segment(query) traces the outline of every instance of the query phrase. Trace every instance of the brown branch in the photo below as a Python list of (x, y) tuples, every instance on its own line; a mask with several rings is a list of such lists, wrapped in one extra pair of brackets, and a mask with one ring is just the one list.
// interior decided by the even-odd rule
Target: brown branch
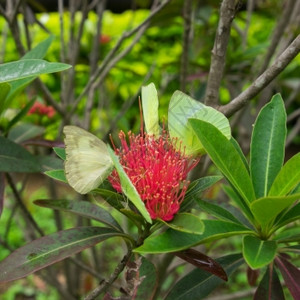
[(186, 85), (188, 70), (189, 47), (190, 43), (190, 39), (192, 24), (191, 20), (192, 12), (192, 0), (186, 0), (185, 2), (184, 0), (183, 11), (184, 26), (183, 39), (183, 43), (181, 59), (180, 81), (180, 90), (184, 92), (186, 91)]
[(219, 108), (219, 110), (227, 116), (230, 116), (240, 109), (250, 100), (254, 97), (270, 83), (274, 79), (283, 71), (286, 67), (297, 55), (300, 51), (300, 34), (296, 38), (289, 46), (274, 62), (265, 72), (261, 75), (244, 91), (238, 96), (229, 103)]
[(223, 0), (221, 5), (220, 12), (220, 18), (216, 34), (214, 45), (212, 51), (210, 68), (206, 90), (205, 95), (205, 101), (204, 101), (206, 105), (215, 106), (219, 103), (219, 90), (221, 83), (225, 66), (225, 61), (228, 43), (230, 35), (231, 25), (236, 13), (236, 0)]
[(132, 252), (130, 248), (128, 251), (121, 261), (117, 266), (113, 273), (111, 275), (109, 279), (102, 282), (101, 282), (99, 286), (94, 289), (91, 293), (84, 298), (84, 300), (92, 300), (94, 299), (102, 293), (105, 293), (107, 290), (111, 285), (118, 277), (121, 274), (130, 258), (131, 258)]
[(280, 40), (284, 33), (285, 29), (289, 23), (289, 21), (291, 17), (294, 6), (297, 1), (291, 0), (287, 0), (285, 4), (286, 4), (280, 19), (274, 31), (272, 36), (271, 43), (265, 56), (263, 59), (263, 63), (261, 68), (259, 74), (261, 74), (265, 71), (269, 64), (273, 55), (275, 52)]

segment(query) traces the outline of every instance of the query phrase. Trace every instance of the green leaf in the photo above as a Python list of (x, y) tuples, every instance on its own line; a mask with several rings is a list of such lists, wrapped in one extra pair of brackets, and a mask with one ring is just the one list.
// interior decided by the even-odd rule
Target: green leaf
[(255, 198), (253, 187), (249, 174), (239, 153), (230, 141), (215, 127), (211, 124), (198, 119), (190, 119), (189, 121), (197, 137), (198, 137), (206, 151), (214, 163), (247, 203), (251, 203)]
[(267, 196), (270, 188), (274, 180), (281, 168), (283, 164), (286, 133), (286, 114), (283, 101), (280, 94), (276, 94), (269, 103), (262, 108), (256, 120), (253, 130), (250, 151), (250, 164), (251, 176), (256, 196), (256, 198)]
[(283, 227), (283, 226), (299, 219), (300, 219), (300, 203), (297, 203), (296, 205), (292, 207), (284, 214), (277, 220), (275, 222), (276, 228), (278, 228)]
[(25, 141), (41, 135), (44, 133), (45, 129), (43, 127), (31, 124), (23, 123), (25, 124), (20, 124), (14, 127), (9, 131), (8, 138), (13, 141), (17, 143), (21, 143)]
[(216, 110), (201, 103), (193, 99), (187, 95), (177, 90), (172, 96), (169, 104), (168, 115), (168, 125), (170, 136), (173, 138), (178, 138), (186, 148), (184, 152), (188, 155), (194, 155), (205, 152), (204, 151), (202, 144), (197, 138), (188, 121), (189, 118), (193, 118), (205, 121), (212, 124), (222, 132), (227, 139), (230, 139), (231, 133), (229, 122), (227, 118), (221, 113)]
[(56, 157), (51, 156), (39, 155), (35, 157), (37, 158), (37, 159), (42, 168), (42, 171), (59, 170), (63, 168), (63, 164), (62, 160)]
[(0, 263), (0, 283), (7, 282), (21, 278), (46, 267), (52, 264), (62, 260), (109, 238), (124, 235), (110, 228), (92, 227), (79, 227), (58, 232), (35, 240), (15, 251), (2, 261)]
[(60, 63), (52, 63), (39, 59), (26, 59), (7, 63), (0, 65), (0, 83), (4, 82), (8, 82), (16, 80), (33, 76), (38, 76), (42, 74), (46, 74), (50, 73), (59, 72), (71, 68), (71, 65)]
[(252, 232), (252, 231), (241, 225), (230, 222), (223, 221), (219, 220), (203, 220), (205, 230), (202, 235), (197, 234), (193, 234), (177, 231), (170, 229), (162, 233), (157, 235), (153, 235), (144, 240), (144, 244), (134, 250), (135, 252), (142, 253), (164, 253), (180, 251), (194, 246), (200, 244), (236, 235), (244, 234), (248, 234)]
[(7, 83), (0, 83), (0, 116), (5, 109), (5, 102), (8, 95), (11, 89), (11, 85)]
[(191, 208), (192, 205), (196, 198), (199, 197), (202, 192), (210, 187), (223, 178), (223, 176), (207, 176), (198, 179), (190, 183), (190, 184), (185, 195), (185, 197), (181, 205), (180, 206), (180, 212), (182, 212), (186, 211)]
[(214, 204), (210, 202), (199, 199), (197, 199), (196, 202), (201, 209), (206, 212), (222, 220), (229, 221), (236, 223), (241, 224), (241, 222), (233, 216), (230, 212), (219, 205)]
[(253, 269), (256, 269), (261, 268), (267, 265), (273, 261), (276, 255), (277, 245), (276, 241), (271, 241), (261, 240), (258, 238), (250, 235), (243, 237), (243, 254), (244, 258), (249, 266)]
[(296, 224), (294, 227), (286, 228), (274, 237), (274, 240), (278, 241), (280, 243), (286, 243), (291, 242), (300, 241), (300, 227)]
[(48, 38), (41, 42), (36, 46), (24, 55), (21, 59), (43, 59), (45, 56), (51, 44), (55, 37), (53, 36), (55, 35), (50, 35)]
[(61, 159), (65, 161), (66, 159), (66, 153), (65, 148), (55, 147), (53, 147), (53, 149), (57, 156), (61, 158)]
[(135, 205), (138, 210), (146, 220), (148, 222), (151, 224), (152, 222), (151, 218), (146, 208), (137, 191), (125, 172), (120, 163), (118, 158), (110, 147), (108, 147), (108, 150), (111, 158), (118, 174), (120, 178), (121, 185), (123, 193), (127, 196), (130, 201)]
[(37, 160), (35, 156), (34, 156), (21, 146), (1, 136), (0, 137), (0, 171), (5, 172), (41, 172), (41, 167)]
[(272, 185), (268, 194), (270, 196), (282, 196), (287, 194), (294, 188), (299, 184), (300, 180), (300, 152), (299, 152), (286, 162), (276, 177)]
[(150, 83), (149, 85), (145, 86), (142, 87), (142, 98), (143, 116), (145, 124), (146, 132), (150, 135), (159, 136), (160, 133), (159, 120), (158, 108), (159, 104), (158, 98), (157, 91), (154, 84)]
[(289, 196), (269, 197), (269, 196), (261, 198), (258, 199), (253, 202), (250, 207), (253, 214), (256, 220), (264, 227), (273, 222), (277, 215), (285, 209), (292, 205), (294, 202), (300, 198), (300, 194), (295, 194)]
[(58, 169), (60, 170), (52, 170), (46, 171), (43, 173), (50, 177), (56, 180), (61, 181), (65, 183), (68, 183), (66, 178), (65, 173), (63, 169)]
[(106, 189), (98, 188), (94, 190), (91, 193), (101, 195), (111, 206), (118, 210), (123, 209), (124, 207), (122, 203), (124, 200), (125, 202), (124, 196), (120, 194), (113, 191), (108, 190)]
[(240, 147), (240, 146), (236, 140), (232, 137), (231, 137), (230, 141), (235, 148), (239, 154), (243, 162), (245, 167), (250, 174), (250, 172), (249, 165), (247, 160), (241, 148)]
[(191, 233), (196, 234), (202, 234), (204, 230), (204, 225), (201, 219), (197, 216), (193, 214), (189, 213), (178, 213), (171, 222), (166, 222), (162, 220), (159, 221), (163, 222), (167, 227), (183, 232)]
[(107, 225), (108, 226), (113, 228), (118, 231), (123, 231), (118, 223), (111, 215), (111, 214), (101, 207), (86, 201), (82, 201), (66, 200), (61, 199), (59, 200), (35, 200), (34, 203), (40, 206), (68, 212), (83, 216), (84, 217), (98, 221)]
[[(182, 300), (203, 299), (210, 293), (216, 289), (220, 285), (225, 282), (217, 277), (209, 273), (202, 270), (196, 268), (191, 272), (189, 273), (174, 285), (165, 299), (166, 300)], [(240, 254), (233, 254), (226, 256), (222, 257), (216, 260), (225, 270), (228, 276), (239, 267), (244, 261)]]

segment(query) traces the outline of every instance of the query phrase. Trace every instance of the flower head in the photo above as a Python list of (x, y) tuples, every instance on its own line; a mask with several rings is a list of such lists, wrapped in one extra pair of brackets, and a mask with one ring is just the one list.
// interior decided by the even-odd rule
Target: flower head
[[(184, 151), (176, 150), (175, 146), (178, 141), (170, 139), (169, 135), (165, 132), (157, 138), (142, 132), (141, 134), (135, 135), (129, 131), (128, 135), (129, 143), (127, 143), (125, 134), (121, 131), (119, 135), (122, 147), (114, 149), (126, 173), (135, 187), (146, 207), (152, 219), (160, 218), (165, 221), (170, 221), (179, 210), (181, 202), (182, 202), (189, 184), (187, 177), (188, 173), (195, 167), (199, 160), (185, 155)], [(116, 170), (115, 169), (108, 178), (112, 185), (118, 192), (122, 192), (120, 180)]]
[(32, 106), (28, 112), (28, 116), (29, 115), (33, 114), (44, 115), (48, 116), (48, 118), (52, 118), (55, 114), (55, 111), (53, 107), (52, 106), (48, 106), (43, 104), (39, 102), (35, 102), (33, 106)]

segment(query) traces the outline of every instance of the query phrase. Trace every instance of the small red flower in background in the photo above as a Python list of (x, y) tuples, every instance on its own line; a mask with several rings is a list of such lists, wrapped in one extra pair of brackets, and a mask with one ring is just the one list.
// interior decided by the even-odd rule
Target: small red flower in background
[(39, 102), (35, 102), (33, 106), (32, 106), (28, 112), (28, 115), (34, 114), (45, 115), (51, 118), (55, 115), (55, 109), (51, 106), (47, 106)]
[(101, 36), (100, 34), (99, 40), (100, 44), (105, 44), (109, 43), (111, 39), (109, 35), (102, 34)]
[[(172, 145), (178, 141), (170, 140), (169, 136), (165, 131), (158, 139), (145, 133), (135, 136), (132, 132), (128, 132), (129, 144), (127, 144), (125, 133), (121, 131), (119, 135), (121, 143), (121, 147), (115, 150), (126, 173), (132, 182), (144, 203), (152, 219), (160, 218), (165, 221), (171, 221), (175, 215), (179, 210), (189, 184), (189, 180), (186, 180), (188, 174), (197, 164), (200, 160), (187, 156)], [(118, 192), (122, 192), (119, 176), (115, 169), (108, 178), (112, 185)]]

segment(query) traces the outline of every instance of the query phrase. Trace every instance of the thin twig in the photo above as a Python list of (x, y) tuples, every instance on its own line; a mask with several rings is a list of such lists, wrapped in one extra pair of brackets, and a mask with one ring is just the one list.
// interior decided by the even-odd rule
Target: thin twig
[[(171, 0), (165, 0), (164, 2), (155, 8), (143, 22), (130, 31), (123, 33), (123, 34), (118, 41), (113, 49), (106, 56), (101, 65), (100, 65), (95, 73), (90, 79), (81, 93), (76, 99), (73, 104), (72, 108), (69, 114), (69, 116), (73, 114), (76, 109), (76, 108), (80, 102), (98, 78), (101, 73), (105, 70), (106, 74), (108, 70), (106, 67), (112, 59), (117, 52), (124, 41), (126, 39), (133, 35), (141, 29), (148, 25), (151, 19), (167, 5)], [(133, 47), (132, 44), (128, 47)], [(111, 63), (110, 66), (112, 65)]]
[(212, 51), (210, 68), (206, 90), (205, 95), (205, 105), (216, 106), (219, 101), (219, 90), (221, 83), (225, 66), (225, 61), (227, 49), (228, 44), (230, 35), (231, 25), (236, 13), (236, 0), (223, 0), (221, 5), (220, 12), (220, 19), (219, 21), (214, 44)]
[(188, 71), (189, 51), (190, 39), (192, 24), (191, 20), (192, 12), (192, 0), (186, 0), (185, 2), (184, 0), (183, 11), (184, 27), (183, 38), (183, 42), (181, 60), (180, 81), (180, 90), (184, 92), (186, 92), (186, 84)]
[(278, 44), (284, 33), (285, 29), (289, 23), (289, 21), (291, 17), (294, 6), (297, 1), (291, 0), (287, 0), (285, 4), (285, 7), (282, 14), (280, 19), (275, 28), (272, 36), (271, 43), (265, 56), (263, 59), (262, 67), (261, 68), (259, 74), (261, 74), (265, 71), (269, 64), (272, 57), (276, 50)]
[(219, 110), (227, 116), (231, 116), (234, 113), (240, 109), (250, 100), (254, 97), (284, 70), (289, 63), (295, 58), (300, 51), (300, 34), (296, 38), (289, 46), (274, 62), (265, 72), (261, 75), (244, 91), (238, 96), (229, 103), (219, 108)]
[(128, 249), (128, 251), (116, 268), (108, 280), (101, 282), (99, 286), (94, 289), (91, 293), (84, 298), (84, 300), (92, 300), (102, 293), (105, 293), (109, 287), (118, 277), (124, 269), (132, 254), (132, 253), (131, 249)]
[(251, 19), (254, 8), (255, 1), (253, 0), (248, 0), (247, 3), (247, 12), (246, 23), (245, 28), (242, 35), (242, 45), (245, 50), (247, 43), (247, 41), (248, 33), (251, 21)]

